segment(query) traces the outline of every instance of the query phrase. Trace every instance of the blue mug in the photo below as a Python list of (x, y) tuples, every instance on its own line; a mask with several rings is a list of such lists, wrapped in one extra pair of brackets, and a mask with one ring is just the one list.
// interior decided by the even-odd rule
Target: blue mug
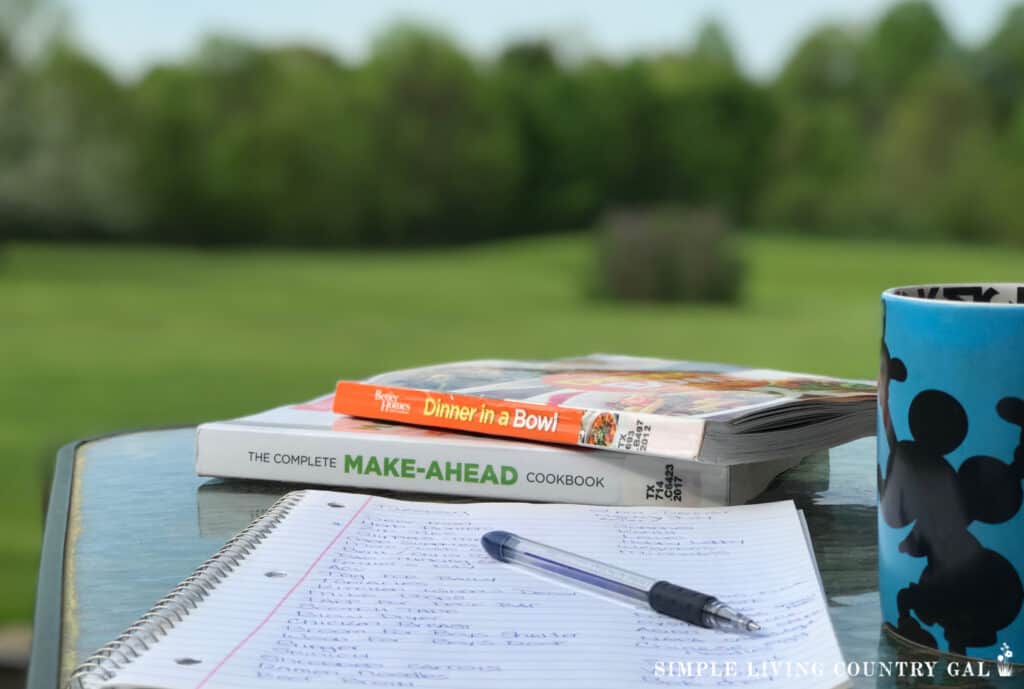
[(1024, 471), (1024, 284), (976, 284), (892, 288), (882, 294), (883, 323), (878, 402), (878, 543), (881, 608), (886, 629), (900, 638), (947, 653), (995, 661), (1003, 666), (1024, 657), (1024, 512), (1021, 508)]

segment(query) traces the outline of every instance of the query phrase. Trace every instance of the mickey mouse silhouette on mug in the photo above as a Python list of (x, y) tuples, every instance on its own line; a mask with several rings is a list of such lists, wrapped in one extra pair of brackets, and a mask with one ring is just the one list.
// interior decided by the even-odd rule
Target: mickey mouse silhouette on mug
[(1019, 618), (1024, 598), (1021, 570), (1024, 565), (1024, 516), (1022, 512), (1024, 468), (1024, 358), (1019, 356), (1024, 340), (1024, 306), (1018, 306), (1024, 287), (1016, 285), (953, 286), (892, 289), (883, 295), (883, 331), (878, 395), (879, 405), (878, 463), (880, 592), (885, 623), (897, 636), (938, 650), (995, 660), (1001, 644), (1024, 647), (1024, 619)]

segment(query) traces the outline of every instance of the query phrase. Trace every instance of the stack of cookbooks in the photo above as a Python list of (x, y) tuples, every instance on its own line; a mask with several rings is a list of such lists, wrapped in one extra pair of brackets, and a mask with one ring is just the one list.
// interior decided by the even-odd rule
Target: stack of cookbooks
[(502, 499), (616, 505), (665, 504), (688, 506), (743, 503), (759, 494), (775, 476), (809, 456), (875, 431), (875, 383), (726, 365), (621, 356), (593, 355), (545, 362), (493, 360), (454, 363), (386, 373), (365, 381), (339, 381), (333, 394), (230, 421), (202, 424), (197, 431), (197, 472), (201, 475)]

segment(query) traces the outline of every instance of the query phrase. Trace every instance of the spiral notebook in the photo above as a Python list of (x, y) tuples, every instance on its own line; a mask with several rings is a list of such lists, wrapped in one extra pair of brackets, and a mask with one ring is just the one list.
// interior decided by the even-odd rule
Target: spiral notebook
[[(154, 606), (152, 610), (76, 670), (69, 685), (76, 688), (230, 689), (371, 686), (402, 687), (639, 687), (647, 684), (773, 686), (814, 689), (841, 686), (847, 680), (801, 517), (791, 502), (703, 509), (490, 503), (446, 504), (402, 501), (358, 494), (310, 490), (289, 493)], [(713, 594), (761, 622), (762, 633), (746, 635), (701, 628), (490, 559), (479, 546), (482, 533), (500, 529)]]

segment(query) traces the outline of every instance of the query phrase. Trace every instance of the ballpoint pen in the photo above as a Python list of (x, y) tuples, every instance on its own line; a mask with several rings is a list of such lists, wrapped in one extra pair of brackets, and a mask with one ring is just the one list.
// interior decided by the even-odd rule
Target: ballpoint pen
[(523, 538), (505, 531), (490, 531), (481, 538), (481, 543), (488, 554), (500, 561), (528, 566), (631, 599), (646, 602), (655, 611), (701, 627), (737, 631), (755, 632), (761, 629), (759, 624), (710, 595), (631, 572)]

